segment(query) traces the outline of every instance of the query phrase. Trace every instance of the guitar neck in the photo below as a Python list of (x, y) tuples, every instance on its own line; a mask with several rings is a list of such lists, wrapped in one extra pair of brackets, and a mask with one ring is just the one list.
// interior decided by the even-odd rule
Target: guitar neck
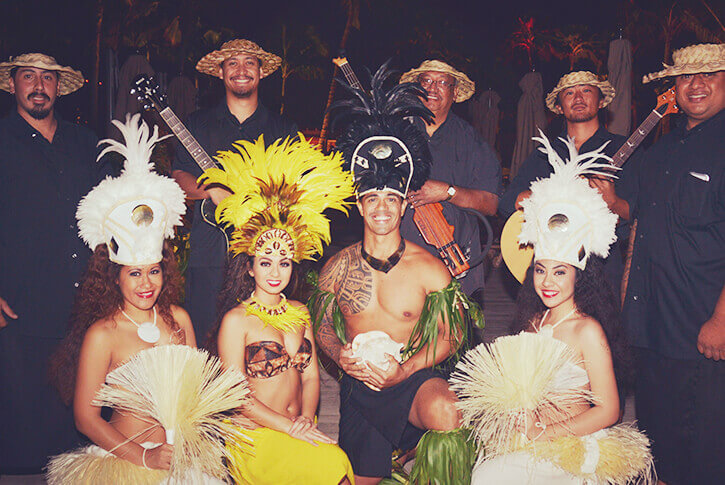
[(626, 141), (612, 158), (612, 164), (618, 167), (622, 166), (634, 151), (642, 142), (663, 117), (664, 115), (659, 112), (656, 107), (649, 115)]
[(361, 84), (348, 62), (344, 62), (338, 66), (342, 72), (349, 84), (354, 88), (359, 89), (363, 89)]
[(206, 170), (212, 168), (218, 168), (218, 166), (214, 161), (201, 146), (181, 121), (171, 109), (170, 107), (167, 107), (158, 112), (162, 118), (202, 170)]

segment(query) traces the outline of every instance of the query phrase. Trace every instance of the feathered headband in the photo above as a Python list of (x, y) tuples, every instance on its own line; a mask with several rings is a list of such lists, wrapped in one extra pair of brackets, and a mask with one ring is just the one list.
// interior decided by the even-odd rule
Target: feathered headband
[(144, 265), (161, 262), (164, 239), (174, 236), (174, 226), (182, 224), (181, 216), (186, 212), (185, 194), (175, 181), (154, 172), (150, 157), (155, 144), (165, 138), (158, 135), (158, 127), (154, 126), (152, 134), (140, 114), (126, 115), (126, 124), (113, 120), (123, 136), (124, 144), (112, 139), (101, 140), (98, 145), (108, 145), (98, 156), (99, 161), (107, 152), (117, 152), (125, 158), (124, 170), (118, 178), (108, 177), (91, 190), (80, 202), (76, 214), (80, 236), (93, 251), (101, 243), (108, 245), (110, 261), (124, 265)]
[(534, 260), (550, 259), (570, 264), (583, 270), (590, 254), (607, 257), (610, 245), (616, 240), (615, 231), (618, 216), (611, 212), (599, 192), (591, 187), (582, 175), (592, 175), (615, 177), (610, 171), (617, 168), (610, 164), (611, 158), (602, 153), (609, 141), (594, 151), (579, 154), (572, 139), (561, 139), (569, 149), (569, 158), (567, 162), (560, 158), (544, 134), (539, 130), (541, 137), (532, 138), (544, 145), (538, 148), (548, 155), (548, 160), (554, 170), (550, 178), (537, 180), (531, 183), (531, 196), (521, 202), (524, 214), (524, 220), (518, 243), (534, 245)]
[(336, 102), (330, 109), (337, 111), (335, 121), (350, 120), (350, 124), (337, 140), (336, 148), (342, 152), (355, 181), (357, 198), (371, 191), (380, 190), (389, 190), (405, 198), (409, 190), (419, 190), (429, 177), (432, 159), (424, 134), (405, 118), (418, 116), (427, 122), (432, 121), (433, 115), (420, 100), (427, 95), (418, 83), (404, 83), (396, 85), (386, 92), (382, 84), (395, 72), (388, 68), (388, 61), (372, 76), (370, 94), (338, 78), (338, 82), (356, 96), (352, 99)]
[(346, 213), (350, 203), (344, 200), (354, 195), (352, 175), (342, 168), (341, 154), (325, 155), (299, 134), (299, 141), (288, 139), (277, 141), (265, 149), (262, 135), (255, 142), (239, 141), (233, 144), (237, 151), (221, 151), (216, 157), (225, 170), (215, 168), (205, 171), (199, 180), (205, 183), (219, 183), (234, 192), (219, 204), (216, 211), (216, 218), (219, 223), (235, 227), (229, 249), (235, 254), (264, 255), (275, 254), (290, 258), (296, 262), (321, 254), (323, 244), (330, 241), (329, 219), (322, 213), (327, 209), (336, 209)]

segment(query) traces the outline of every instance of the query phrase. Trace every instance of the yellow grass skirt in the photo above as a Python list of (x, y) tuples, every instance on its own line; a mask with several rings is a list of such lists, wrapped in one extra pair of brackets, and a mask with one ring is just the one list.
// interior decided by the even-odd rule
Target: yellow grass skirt
[(259, 485), (267, 484), (284, 485), (316, 484), (323, 485), (337, 485), (346, 475), (352, 485), (354, 485), (354, 477), (352, 467), (344, 451), (337, 445), (325, 444), (313, 445), (280, 432), (267, 428), (258, 428), (254, 430), (244, 430), (244, 434), (252, 440), (252, 455), (248, 446), (240, 448), (231, 443), (227, 444), (231, 457), (229, 464), (230, 472), (236, 483)]

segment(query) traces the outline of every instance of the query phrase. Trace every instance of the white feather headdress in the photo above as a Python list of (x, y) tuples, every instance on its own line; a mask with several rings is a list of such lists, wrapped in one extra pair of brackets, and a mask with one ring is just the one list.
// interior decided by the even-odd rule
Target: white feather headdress
[(151, 133), (148, 125), (138, 115), (126, 115), (126, 124), (113, 120), (123, 136), (124, 144), (111, 139), (100, 140), (99, 145), (108, 145), (98, 156), (99, 161), (106, 153), (114, 151), (124, 156), (126, 160), (121, 175), (116, 178), (108, 177), (91, 190), (80, 202), (76, 214), (80, 236), (93, 251), (100, 244), (107, 244), (109, 251), (109, 260), (124, 265), (139, 265), (152, 264), (162, 260), (163, 239), (174, 236), (173, 226), (181, 224), (181, 217), (186, 211), (185, 194), (175, 181), (154, 172), (150, 158), (154, 145), (167, 137), (159, 137), (156, 125)]
[(616, 240), (615, 231), (618, 216), (611, 212), (599, 192), (591, 187), (582, 175), (594, 175), (617, 178), (610, 171), (617, 168), (609, 163), (612, 159), (602, 152), (609, 141), (594, 151), (579, 154), (572, 138), (561, 139), (569, 149), (569, 159), (565, 161), (557, 154), (544, 134), (539, 130), (541, 137), (532, 138), (544, 145), (538, 148), (548, 156), (548, 160), (554, 170), (550, 178), (537, 180), (531, 183), (531, 196), (521, 202), (524, 214), (524, 221), (518, 243), (534, 245), (535, 260), (549, 259), (570, 264), (583, 270), (590, 253), (604, 258), (608, 255), (610, 245)]

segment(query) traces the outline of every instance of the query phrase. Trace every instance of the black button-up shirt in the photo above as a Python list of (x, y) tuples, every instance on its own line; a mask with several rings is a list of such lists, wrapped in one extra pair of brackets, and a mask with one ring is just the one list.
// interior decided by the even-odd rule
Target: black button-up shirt
[[(472, 126), (450, 111), (445, 121), (429, 138), (422, 120), (416, 118), (415, 125), (426, 135), (433, 160), (430, 178), (467, 189), (480, 190), (499, 195), (501, 190), (501, 166), (494, 152), (473, 128)], [(480, 231), (477, 217), (464, 211), (451, 203), (442, 201), (443, 212), (449, 224), (455, 227), (454, 238), (464, 252), (468, 253), (473, 261), (481, 255)], [(403, 238), (421, 246), (438, 257), (438, 250), (425, 242), (413, 220), (413, 210), (407, 210), (401, 223), (401, 234)], [(483, 264), (472, 269), (461, 281), (462, 288), (469, 295), (484, 285)]]
[[(297, 135), (297, 128), (295, 124), (271, 112), (261, 104), (250, 117), (241, 123), (231, 114), (225, 100), (214, 108), (198, 111), (190, 116), (186, 126), (191, 133), (210, 156), (214, 157), (218, 151), (233, 150), (232, 143), (239, 140), (255, 141), (263, 133), (266, 146), (278, 139)], [(191, 250), (189, 263), (190, 267), (223, 267), (226, 252), (225, 239), (221, 231), (209, 225), (201, 216), (201, 201), (195, 201), (191, 234)], [(176, 154), (173, 169), (187, 172), (197, 177), (202, 174), (202, 170), (181, 144), (177, 144)]]
[[(553, 169), (549, 162), (546, 154), (540, 151), (537, 147), (526, 159), (500, 199), (498, 211), (502, 216), (509, 218), (515, 211), (515, 203), (519, 194), (529, 189), (532, 182), (538, 179), (546, 179), (553, 173)], [(600, 126), (592, 136), (582, 144), (579, 151), (582, 153), (595, 150), (608, 141), (610, 142), (603, 152), (609, 156), (613, 156), (626, 140), (626, 137), (608, 132), (605, 128)], [(639, 151), (638, 149), (623, 166), (623, 170), (617, 173), (618, 178), (615, 182), (615, 187), (618, 195), (625, 199), (631, 198), (633, 192), (632, 179)], [(565, 161), (569, 156), (567, 145), (558, 138), (566, 138), (567, 134), (564, 130), (555, 140), (550, 140), (552, 146), (559, 156)]]
[(701, 326), (712, 316), (716, 303), (725, 283), (725, 110), (687, 131), (683, 122), (652, 147), (645, 155), (639, 177), (638, 194), (629, 204), (638, 223), (628, 290), (623, 310), (624, 321), (633, 345), (655, 351), (666, 357), (692, 360), (705, 358), (696, 350), (697, 339)]
[(104, 164), (96, 164), (97, 138), (89, 129), (59, 119), (53, 142), (49, 142), (14, 110), (10, 115), (0, 121), (0, 172), (2, 179), (0, 194), (0, 294), (20, 317), (17, 321), (9, 320), (9, 327), (0, 332), (10, 331), (29, 336), (60, 338), (65, 334), (75, 293), (86, 265), (90, 252), (78, 235), (75, 216), (77, 205), (106, 172)]

